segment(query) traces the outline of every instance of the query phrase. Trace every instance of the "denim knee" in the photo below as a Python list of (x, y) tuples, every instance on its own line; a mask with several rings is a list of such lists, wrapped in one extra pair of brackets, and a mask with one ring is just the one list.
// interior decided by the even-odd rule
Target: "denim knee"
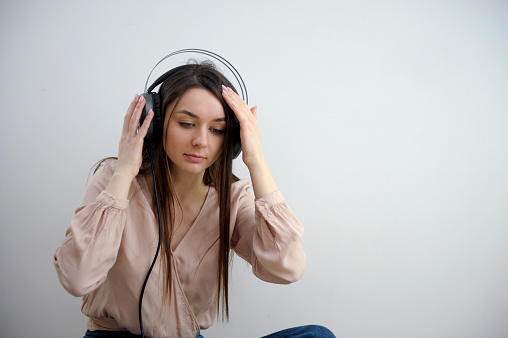
[(318, 325), (308, 325), (306, 326), (301, 326), (287, 329), (262, 337), (265, 338), (319, 338), (335, 338), (335, 335), (328, 329), (322, 326)]
[(317, 325), (311, 325), (307, 326), (309, 329), (309, 336), (307, 337), (317, 337), (332, 338), (336, 338), (334, 334), (327, 328), (323, 326)]

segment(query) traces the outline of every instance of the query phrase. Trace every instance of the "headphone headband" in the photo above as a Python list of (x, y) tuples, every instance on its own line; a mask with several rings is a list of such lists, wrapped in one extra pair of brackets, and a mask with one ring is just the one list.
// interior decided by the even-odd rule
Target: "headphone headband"
[(239, 85), (241, 94), (244, 101), (248, 104), (248, 96), (246, 87), (244, 82), (241, 76), (234, 66), (231, 63), (221, 56), (217, 54), (207, 50), (201, 49), (195, 49), (192, 48), (188, 49), (184, 49), (178, 50), (167, 55), (158, 62), (153, 68), (149, 74), (145, 84), (145, 88), (144, 92), (151, 92), (156, 86), (160, 84), (168, 77), (175, 72), (185, 66), (181, 66), (174, 68), (162, 75), (147, 89), (149, 79), (152, 73), (159, 64), (166, 59), (179, 54), (186, 53), (193, 53), (202, 54), (211, 57), (220, 62), (233, 74), (237, 81)]
[(183, 66), (179, 66), (168, 71), (159, 77), (145, 92), (152, 92), (153, 89), (163, 82), (173, 74), (180, 70), (181, 69), (182, 69), (187, 66), (185, 65), (181, 65)]

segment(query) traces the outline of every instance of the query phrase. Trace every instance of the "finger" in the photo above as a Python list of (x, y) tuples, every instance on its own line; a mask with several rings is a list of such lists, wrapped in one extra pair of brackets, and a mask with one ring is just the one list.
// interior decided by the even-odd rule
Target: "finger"
[(258, 108), (256, 104), (255, 106), (251, 108), (251, 111), (254, 117), (257, 118), (257, 112)]
[(226, 98), (228, 98), (230, 101), (239, 102), (243, 101), (235, 91), (231, 88), (224, 85), (222, 85), (223, 96)]
[(233, 95), (230, 95), (230, 94), (227, 88), (223, 84), (222, 87), (222, 95), (227, 104), (228, 104), (238, 118), (238, 114), (236, 110), (237, 110), (238, 106), (235, 102)]
[(222, 86), (222, 95), (226, 102), (231, 108), (232, 109), (239, 120), (241, 123), (241, 120), (245, 118), (246, 114), (243, 108), (249, 109), (246, 103), (239, 97), (237, 93), (236, 93), (230, 88), (223, 85)]
[(249, 109), (247, 104), (244, 100), (244, 99), (240, 97), (238, 93), (235, 92), (232, 88), (228, 87), (227, 88), (228, 94), (231, 94), (234, 102), (235, 102), (237, 107), (244, 108), (245, 112)]
[(151, 122), (153, 118), (154, 114), (153, 110), (150, 109), (142, 125), (139, 129), (137, 135), (138, 135), (143, 138), (145, 137), (149, 128)]
[(228, 102), (232, 100), (232, 96), (230, 96), (228, 92), (229, 92), (227, 87), (224, 85), (222, 85), (222, 95), (224, 99)]
[(138, 129), (140, 116), (143, 108), (145, 104), (145, 100), (143, 96), (140, 96), (132, 114), (131, 117), (129, 124), (129, 132), (131, 135), (135, 135), (137, 133)]
[(124, 120), (122, 132), (124, 134), (128, 133), (129, 127), (129, 122), (130, 120), (135, 107), (139, 99), (139, 95), (137, 93), (134, 98), (131, 102), (128, 108), (125, 117), (124, 115)]

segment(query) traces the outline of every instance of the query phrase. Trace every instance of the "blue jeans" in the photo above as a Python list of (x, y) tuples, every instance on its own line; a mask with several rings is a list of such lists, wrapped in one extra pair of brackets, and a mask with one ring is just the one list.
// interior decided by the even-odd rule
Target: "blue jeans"
[[(335, 338), (335, 335), (331, 331), (324, 327), (316, 325), (310, 325), (306, 326), (302, 326), (288, 329), (284, 330), (262, 337), (263, 338), (319, 338)], [(83, 338), (132, 338), (141, 337), (140, 335), (136, 335), (131, 333), (127, 331), (92, 331), (88, 330)], [(196, 338), (205, 338), (198, 331)]]
[(262, 337), (263, 338), (324, 338), (335, 338), (335, 335), (328, 329), (322, 326), (316, 325), (308, 325), (306, 326), (302, 326), (288, 329), (276, 332), (272, 334)]

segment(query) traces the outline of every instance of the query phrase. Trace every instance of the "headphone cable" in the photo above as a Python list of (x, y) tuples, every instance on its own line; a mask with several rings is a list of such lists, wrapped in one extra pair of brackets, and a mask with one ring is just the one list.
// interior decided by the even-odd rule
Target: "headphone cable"
[(156, 252), (154, 258), (145, 278), (142, 288), (140, 296), (139, 305), (139, 323), (140, 327), (141, 335), (144, 338), (144, 333), (142, 321), (142, 304), (144, 291), (148, 281), (150, 275), (157, 259), (160, 250), (161, 244), (161, 222), (159, 202), (158, 198), (157, 189), (156, 179), (155, 174), (153, 160), (153, 149), (150, 153), (150, 160), (152, 176), (153, 178), (154, 192), (156, 203), (158, 220), (159, 234), (158, 244)]

